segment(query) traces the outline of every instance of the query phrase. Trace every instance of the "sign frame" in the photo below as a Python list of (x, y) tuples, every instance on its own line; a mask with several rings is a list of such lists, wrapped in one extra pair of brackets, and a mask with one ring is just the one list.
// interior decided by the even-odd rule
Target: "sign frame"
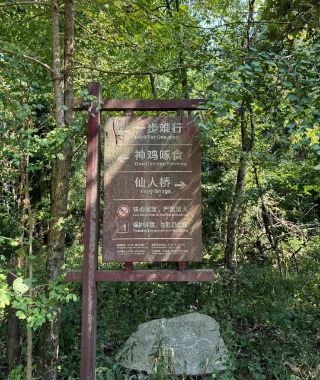
[(121, 99), (102, 100), (102, 90), (100, 82), (91, 82), (88, 86), (90, 96), (96, 97), (96, 101), (92, 101), (89, 105), (85, 99), (75, 99), (71, 106), (76, 111), (86, 110), (88, 116), (87, 149), (86, 194), (83, 271), (68, 271), (65, 280), (69, 282), (73, 281), (82, 282), (82, 319), (81, 342), (81, 361), (80, 380), (96, 380), (96, 340), (97, 318), (97, 283), (101, 281), (133, 281), (137, 282), (146, 281), (158, 282), (177, 281), (205, 281), (210, 282), (214, 280), (213, 269), (197, 269), (187, 270), (187, 261), (179, 261), (177, 270), (156, 270), (134, 270), (132, 262), (124, 262), (124, 268), (120, 270), (98, 270), (99, 223), (100, 181), (100, 168), (101, 164), (100, 149), (100, 124), (102, 111), (124, 111), (126, 116), (133, 116), (134, 111), (176, 111), (177, 116), (183, 116), (184, 111), (196, 110), (197, 106), (205, 101), (200, 99), (150, 100)]

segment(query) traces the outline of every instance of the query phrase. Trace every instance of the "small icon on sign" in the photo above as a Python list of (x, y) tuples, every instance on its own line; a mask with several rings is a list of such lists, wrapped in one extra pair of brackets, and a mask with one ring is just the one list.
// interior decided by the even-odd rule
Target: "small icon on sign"
[(130, 208), (126, 205), (122, 205), (118, 207), (117, 211), (117, 215), (121, 218), (127, 218), (129, 216), (130, 212)]
[(122, 221), (118, 223), (118, 232), (121, 233), (128, 233), (129, 231), (129, 222), (123, 221)]

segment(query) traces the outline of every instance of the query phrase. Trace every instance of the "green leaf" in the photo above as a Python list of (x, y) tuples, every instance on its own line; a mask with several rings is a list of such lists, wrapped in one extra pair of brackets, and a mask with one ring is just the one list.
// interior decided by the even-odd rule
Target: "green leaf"
[(284, 86), (290, 88), (288, 87), (293, 87), (293, 84), (292, 83), (288, 81), (284, 81), (283, 84)]
[(223, 109), (220, 109), (216, 116), (216, 118), (220, 118), (226, 116), (227, 112), (226, 108), (221, 108)]
[(19, 246), (19, 244), (20, 244), (18, 239), (14, 240), (11, 240), (10, 243), (11, 246)]
[(290, 100), (298, 100), (299, 99), (298, 96), (294, 95), (295, 94), (290, 94), (287, 98)]
[(286, 126), (286, 127), (291, 128), (296, 126), (297, 125), (296, 122), (292, 121), (289, 121)]
[(201, 122), (199, 123), (198, 124), (199, 128), (206, 130), (209, 130), (209, 128), (208, 124)]
[(7, 294), (6, 290), (1, 289), (0, 294), (0, 309), (4, 309), (6, 306), (10, 304), (10, 297), (8, 293)]
[(16, 315), (19, 319), (23, 320), (27, 318), (25, 313), (20, 310), (19, 309), (16, 313)]
[(13, 281), (13, 285), (12, 286), (14, 291), (19, 294), (23, 294), (25, 293), (29, 290), (29, 286), (25, 284), (23, 279), (20, 276)]

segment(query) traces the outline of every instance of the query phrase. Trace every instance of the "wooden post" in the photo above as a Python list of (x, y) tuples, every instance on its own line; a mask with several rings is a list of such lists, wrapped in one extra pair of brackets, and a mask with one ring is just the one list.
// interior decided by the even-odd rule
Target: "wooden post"
[(97, 97), (96, 101), (93, 101), (88, 108), (87, 160), (86, 187), (85, 231), (84, 234), (84, 258), (82, 276), (82, 319), (81, 342), (81, 371), (80, 376), (81, 380), (92, 380), (96, 379), (95, 369), (96, 355), (96, 350), (97, 288), (96, 275), (98, 259), (99, 213), (100, 168), (100, 116), (101, 84), (96, 82), (89, 83), (89, 94)]

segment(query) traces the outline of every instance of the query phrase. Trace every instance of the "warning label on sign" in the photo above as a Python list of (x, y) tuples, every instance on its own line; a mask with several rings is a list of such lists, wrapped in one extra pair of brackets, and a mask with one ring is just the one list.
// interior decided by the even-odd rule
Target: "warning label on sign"
[(122, 205), (118, 207), (117, 211), (117, 215), (121, 218), (127, 218), (129, 216), (130, 212), (130, 208), (126, 205)]

